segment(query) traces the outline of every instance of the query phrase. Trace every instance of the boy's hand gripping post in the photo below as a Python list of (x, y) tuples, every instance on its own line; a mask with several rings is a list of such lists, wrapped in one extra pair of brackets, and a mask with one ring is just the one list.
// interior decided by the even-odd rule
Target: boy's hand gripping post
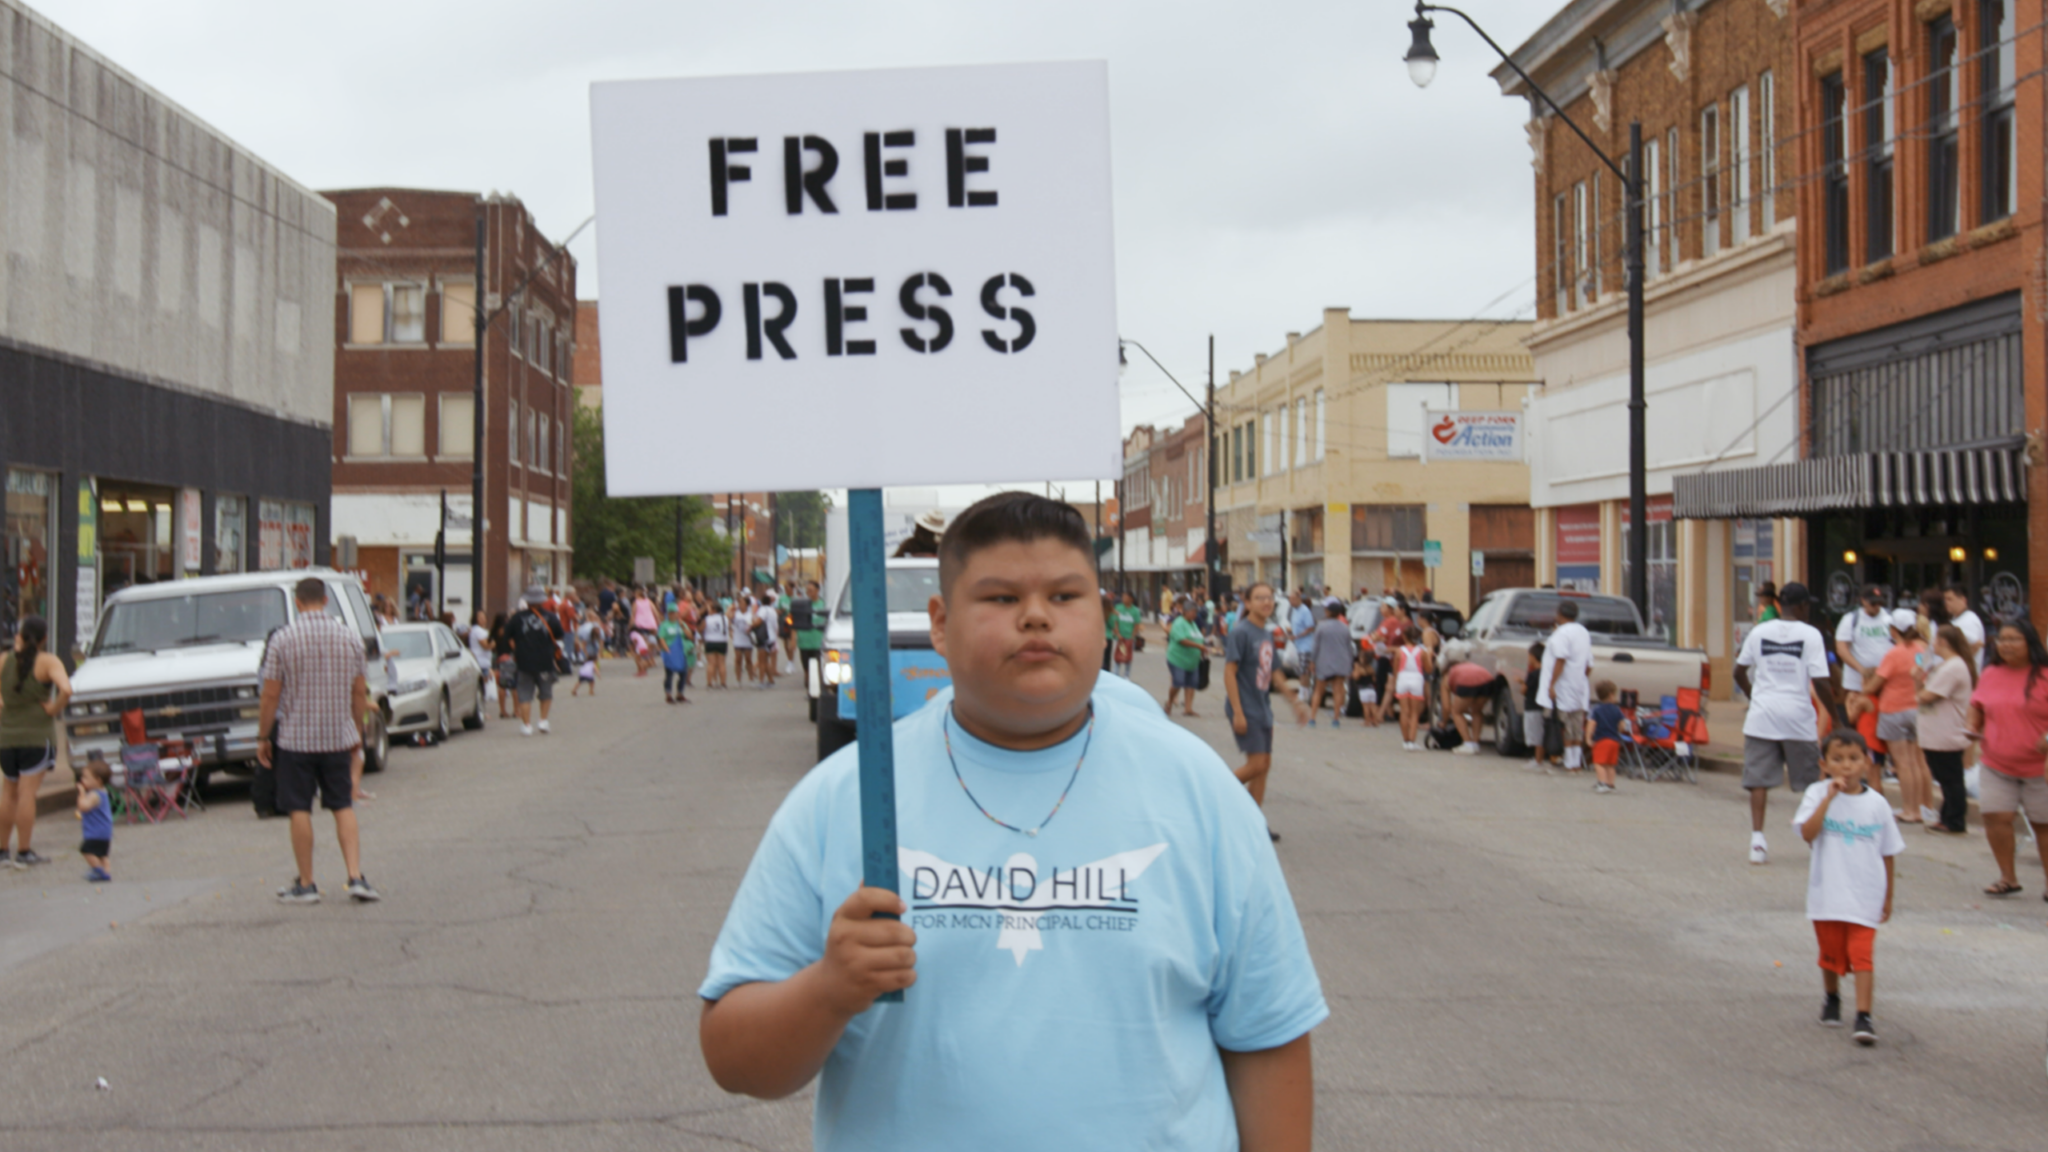
[[(848, 522), (850, 577), (853, 595), (854, 652), (853, 657), (862, 825), (863, 885), (898, 892), (898, 853), (893, 768), (893, 726), (886, 566), (881, 489), (867, 488), (849, 490)], [(877, 1002), (900, 1003), (904, 999), (901, 990), (884, 993)], [(895, 918), (892, 914), (876, 912), (877, 918)]]

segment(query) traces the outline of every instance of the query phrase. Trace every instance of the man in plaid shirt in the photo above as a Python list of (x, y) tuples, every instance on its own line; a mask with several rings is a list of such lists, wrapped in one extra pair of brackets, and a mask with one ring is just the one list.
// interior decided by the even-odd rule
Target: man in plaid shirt
[(297, 874), (293, 883), (277, 891), (280, 902), (311, 904), (321, 899), (313, 878), (312, 800), (317, 788), (323, 807), (334, 815), (338, 839), (348, 875), (347, 892), (358, 903), (381, 899), (360, 871), (357, 821), (353, 811), (352, 754), (363, 742), (357, 720), (368, 712), (364, 642), (346, 622), (326, 612), (327, 588), (321, 579), (309, 577), (296, 584), (297, 620), (272, 634), (262, 666), (258, 758), (264, 768), (276, 771), (277, 810), (288, 813)]

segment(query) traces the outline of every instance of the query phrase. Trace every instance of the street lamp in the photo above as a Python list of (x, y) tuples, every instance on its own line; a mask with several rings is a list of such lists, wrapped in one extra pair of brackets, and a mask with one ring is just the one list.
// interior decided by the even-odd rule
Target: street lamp
[(1641, 122), (1631, 121), (1626, 168), (1607, 155), (1557, 104), (1469, 15), (1455, 8), (1417, 1), (1415, 20), (1409, 22), (1413, 40), (1405, 58), (1411, 78), (1418, 87), (1426, 87), (1434, 77), (1439, 58), (1429, 38), (1433, 24), (1425, 13), (1445, 12), (1458, 16), (1486, 42), (1537, 97), (1620, 179), (1624, 192), (1625, 248), (1624, 261), (1627, 296), (1627, 333), (1629, 348), (1629, 487), (1630, 513), (1628, 594), (1646, 623), (1651, 618), (1648, 591), (1645, 430), (1644, 289), (1643, 221), (1644, 185)]
[[(1120, 369), (1126, 362), (1121, 348), (1126, 345), (1137, 348), (1204, 414), (1206, 439), (1204, 465), (1207, 488), (1205, 504), (1206, 528), (1205, 558), (1207, 596), (1213, 600), (1221, 595), (1221, 578), (1215, 522), (1216, 483), (1215, 454), (1218, 443), (1214, 407), (1214, 343), (1212, 335), (1209, 340), (1209, 374), (1207, 403), (1197, 399), (1140, 343), (1131, 339), (1119, 338), (1119, 357)], [(1119, 530), (1121, 539), (1123, 506), (1120, 501)], [(1121, 542), (1118, 547), (1121, 567)]]

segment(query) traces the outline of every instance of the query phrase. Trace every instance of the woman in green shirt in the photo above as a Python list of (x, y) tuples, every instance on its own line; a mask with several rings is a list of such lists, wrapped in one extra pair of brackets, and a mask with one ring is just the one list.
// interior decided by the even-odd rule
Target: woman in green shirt
[(1112, 640), (1114, 672), (1129, 680), (1136, 646), (1136, 634), (1143, 614), (1136, 604), (1134, 594), (1125, 591), (1121, 603), (1116, 605), (1109, 615), (1109, 625), (1112, 630)]
[(1168, 714), (1172, 714), (1176, 698), (1185, 690), (1182, 716), (1198, 717), (1192, 706), (1199, 682), (1199, 668), (1206, 651), (1201, 631), (1194, 621), (1196, 603), (1192, 598), (1184, 600), (1169, 629), (1167, 655), (1171, 685), (1164, 707)]
[[(0, 777), (0, 862), (20, 869), (50, 862), (31, 848), (40, 778), (55, 764), (55, 718), (61, 714), (72, 690), (61, 659), (43, 650), (47, 642), (47, 623), (34, 615), (22, 617), (10, 652), (0, 659)], [(14, 851), (7, 850), (10, 830), (14, 839)]]

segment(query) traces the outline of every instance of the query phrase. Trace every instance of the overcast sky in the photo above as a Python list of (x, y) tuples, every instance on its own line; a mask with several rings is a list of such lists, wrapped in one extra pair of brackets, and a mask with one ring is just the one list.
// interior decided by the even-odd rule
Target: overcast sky
[[(556, 239), (592, 214), (587, 85), (608, 79), (1069, 59), (1107, 59), (1111, 84), (1120, 333), (1145, 344), (1198, 396), (1206, 372), (1205, 337), (1215, 334), (1218, 380), (1316, 324), (1324, 306), (1347, 306), (1358, 317), (1447, 317), (1490, 316), (1533, 314), (1532, 187), (1522, 102), (1502, 97), (1489, 73), (1498, 58), (1454, 18), (1440, 19), (1435, 41), (1444, 63), (1429, 90), (1416, 90), (1402, 65), (1413, 8), (1391, 0), (1095, 0), (707, 3), (696, 0), (359, 0), (346, 4), (260, 0), (28, 0), (45, 15), (298, 181), (317, 189), (379, 185), (515, 192)], [(1194, 408), (1159, 372), (1135, 362), (1123, 378), (1124, 424), (1177, 421)], [(1560, 0), (1478, 0), (1466, 9), (1511, 49), (1558, 7)], [(595, 296), (600, 275), (593, 240), (597, 224), (576, 242), (582, 296)]]

